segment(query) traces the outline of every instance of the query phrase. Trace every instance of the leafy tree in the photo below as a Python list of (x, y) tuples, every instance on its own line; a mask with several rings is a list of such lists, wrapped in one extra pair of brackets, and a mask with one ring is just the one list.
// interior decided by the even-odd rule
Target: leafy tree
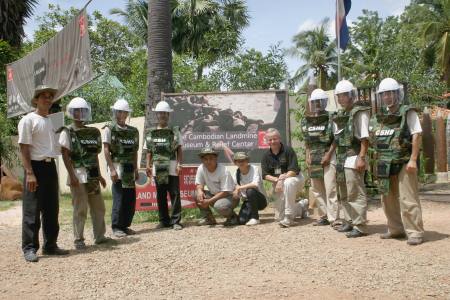
[(410, 25), (407, 29), (412, 29), (415, 36), (420, 38), (425, 48), (421, 55), (422, 63), (427, 64), (430, 68), (436, 62), (443, 69), (442, 78), (450, 88), (450, 36), (449, 32), (450, 16), (450, 0), (411, 0), (411, 6), (407, 7), (407, 12), (406, 16)]
[(261, 52), (254, 49), (244, 50), (231, 57), (225, 58), (217, 62), (209, 75), (205, 76), (205, 85), (212, 90), (224, 91), (225, 90), (267, 90), (273, 88), (278, 89), (282, 83), (287, 82), (289, 75), (287, 65), (284, 60), (282, 51), (278, 45), (271, 45), (268, 54), (264, 56)]
[[(197, 69), (198, 80), (202, 78), (203, 72), (203, 68), (210, 65), (220, 58), (232, 55), (236, 52), (243, 41), (242, 32), (249, 24), (249, 16), (245, 1), (237, 0), (171, 0), (172, 32), (172, 46), (175, 53), (182, 55), (191, 55), (200, 62)], [(145, 13), (148, 8), (148, 3), (144, 0), (127, 0), (125, 11), (116, 8), (109, 11), (112, 14), (116, 14), (122, 16), (126, 25), (128, 25), (134, 36), (140, 37), (143, 42), (147, 43), (147, 17)]]
[[(335, 40), (331, 41), (329, 33), (330, 27), (329, 18), (325, 17), (315, 29), (304, 30), (296, 34), (292, 39), (293, 44), (295, 45), (284, 51), (284, 55), (306, 61), (306, 64), (302, 65), (296, 72), (293, 78), (294, 82), (299, 84), (309, 77), (311, 73), (318, 78), (318, 87), (325, 90), (330, 88), (337, 80), (337, 76), (335, 72), (337, 69), (337, 61), (336, 42)], [(309, 82), (305, 81), (301, 89), (302, 90), (306, 89)]]
[(0, 3), (0, 39), (4, 40), (9, 42), (11, 46), (15, 48), (19, 48), (21, 44), (22, 40), (25, 36), (24, 27), (26, 24), (26, 19), (31, 18), (35, 7), (38, 2), (37, 0), (2, 0)]

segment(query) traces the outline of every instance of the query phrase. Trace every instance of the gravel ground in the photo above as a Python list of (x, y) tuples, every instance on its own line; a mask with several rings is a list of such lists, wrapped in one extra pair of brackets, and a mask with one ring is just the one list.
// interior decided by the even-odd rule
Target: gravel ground
[(320, 298), (345, 299), (450, 299), (450, 226), (448, 222), (450, 207), (449, 203), (422, 202), (426, 233), (426, 242), (419, 246), (408, 246), (405, 240), (381, 240), (378, 234), (386, 232), (385, 218), (379, 201), (372, 201), (368, 215), (370, 236), (350, 240), (330, 227), (313, 227), (316, 216), (305, 219), (297, 219), (294, 227), (287, 229), (280, 228), (273, 220), (273, 205), (262, 212), (262, 224), (255, 226), (223, 227), (220, 221), (219, 225), (210, 227), (198, 227), (193, 223), (187, 223), (182, 231), (166, 229), (157, 230), (152, 222), (132, 226), (139, 234), (120, 239), (116, 245), (102, 246), (92, 246), (92, 236), (90, 227), (87, 234), (88, 250), (75, 250), (72, 243), (72, 227), (68, 225), (62, 226), (58, 243), (60, 247), (72, 250), (67, 257), (43, 256), (39, 250), (39, 263), (26, 263), (21, 252), (21, 225), (8, 219), (18, 215), (7, 211), (0, 214), (0, 235), (2, 242), (0, 249), (0, 299), (168, 299), (209, 299), (281, 298), (314, 299)]

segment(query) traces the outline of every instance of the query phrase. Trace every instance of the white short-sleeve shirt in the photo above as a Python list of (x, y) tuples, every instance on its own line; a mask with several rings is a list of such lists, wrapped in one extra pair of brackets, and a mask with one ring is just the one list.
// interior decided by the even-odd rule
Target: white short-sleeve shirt
[[(240, 175), (240, 186), (243, 186), (247, 184), (253, 184), (257, 187), (258, 191), (262, 193), (265, 197), (268, 204), (270, 202), (270, 198), (267, 195), (266, 191), (264, 187), (263, 181), (259, 172), (258, 167), (257, 167), (253, 165), (249, 165), (250, 169), (248, 173), (244, 175), (242, 172)], [(242, 189), (244, 190), (241, 190), (240, 197), (242, 197), (245, 202), (247, 200), (246, 193), (246, 189)], [(237, 177), (237, 170), (236, 170), (233, 175), (233, 180), (235, 184), (238, 184)]]
[[(169, 176), (177, 176), (176, 172), (177, 162), (177, 152), (175, 152), (175, 159), (169, 161)], [(178, 138), (178, 142), (179, 146), (183, 146), (184, 145), (183, 138), (180, 132), (179, 131)], [(147, 150), (147, 144), (145, 139), (144, 142), (143, 149), (146, 150)], [(155, 171), (154, 173), (155, 167), (153, 163), (152, 169), (153, 167), (152, 174), (154, 177), (155, 175)]]
[(36, 161), (40, 161), (49, 158), (57, 158), (55, 139), (55, 133), (51, 119), (44, 117), (32, 112), (21, 119), (18, 125), (19, 138), (17, 143), (29, 145), (30, 159)]
[[(72, 150), (72, 144), (70, 138), (70, 134), (68, 129), (63, 129), (61, 132), (58, 142), (58, 146), (56, 147), (60, 148), (63, 147), (67, 149), (71, 152)], [(88, 183), (87, 182), (87, 174), (86, 169), (85, 167), (73, 168), (73, 165), (72, 167), (77, 178), (80, 184)], [(65, 184), (70, 185), (71, 181), (70, 176), (67, 176), (67, 180)]]
[(413, 110), (409, 110), (407, 114), (407, 123), (409, 131), (411, 135), (418, 133), (422, 133), (422, 129), (419, 118), (417, 112)]
[(224, 166), (218, 163), (215, 172), (209, 172), (203, 164), (199, 166), (197, 171), (195, 183), (197, 185), (207, 186), (209, 191), (214, 195), (224, 191), (233, 192), (235, 185), (231, 174), (229, 170)]
[[(368, 127), (369, 119), (369, 114), (365, 111), (358, 111), (354, 118), (354, 137), (360, 140), (364, 138), (369, 138), (369, 131)], [(345, 161), (344, 168), (355, 169), (357, 168), (357, 161), (358, 155), (352, 156), (347, 156)], [(368, 156), (366, 154), (365, 167), (367, 171), (369, 167)], [(336, 127), (337, 128), (336, 124), (333, 122)]]
[[(104, 131), (102, 142), (105, 143), (107, 143), (111, 145), (111, 129), (108, 127), (106, 127)], [(121, 163), (117, 162), (113, 162), (113, 165), (116, 172), (118, 176), (118, 179), (121, 180), (122, 178), (121, 167)], [(110, 179), (111, 177), (110, 173), (110, 169), (111, 168), (107, 167), (108, 175), (107, 173), (107, 178)], [(120, 130), (127, 130), (127, 126), (123, 127), (117, 125)]]

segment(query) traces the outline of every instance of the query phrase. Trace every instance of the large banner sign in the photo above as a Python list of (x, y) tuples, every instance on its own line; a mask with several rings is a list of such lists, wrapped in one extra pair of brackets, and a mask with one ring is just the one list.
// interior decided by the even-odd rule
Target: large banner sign
[[(136, 211), (153, 210), (157, 210), (158, 208), (156, 195), (157, 195), (154, 177), (150, 178), (146, 175), (146, 169), (139, 169), (140, 180), (136, 182)], [(197, 208), (194, 199), (194, 191), (196, 190), (195, 179), (197, 167), (183, 167), (183, 173), (180, 177), (180, 196), (182, 208)], [(168, 206), (171, 208), (170, 198), (168, 193)]]
[(47, 85), (59, 89), (54, 101), (58, 100), (92, 80), (93, 76), (92, 73), (90, 51), (89, 37), (87, 25), (87, 15), (85, 7), (77, 16), (49, 41), (37, 50), (23, 58), (17, 61), (7, 65), (7, 114), (8, 118), (27, 113), (34, 109), (29, 105), (34, 93), (35, 88), (40, 85)]
[(234, 153), (242, 151), (251, 155), (250, 163), (260, 163), (263, 154), (269, 147), (265, 139), (267, 129), (274, 127), (281, 133), (283, 143), (287, 142), (286, 103), (287, 99), (286, 91), (261, 91), (236, 93), (180, 94), (164, 94), (164, 100), (169, 103), (173, 111), (170, 116), (169, 123), (180, 127), (183, 139), (183, 164), (198, 164), (202, 163), (197, 155), (203, 147), (213, 147), (221, 152), (218, 161), (222, 163), (233, 163), (232, 158)]

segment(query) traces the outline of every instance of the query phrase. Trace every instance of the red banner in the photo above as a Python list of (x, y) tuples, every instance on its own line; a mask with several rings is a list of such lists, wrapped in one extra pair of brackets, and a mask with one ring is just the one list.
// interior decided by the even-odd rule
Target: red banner
[[(139, 169), (140, 180), (136, 182), (136, 211), (153, 210), (158, 210), (156, 185), (154, 179), (154, 177), (150, 178), (146, 175), (146, 169)], [(183, 173), (180, 177), (180, 195), (182, 208), (197, 208), (194, 199), (194, 192), (196, 188), (195, 181), (197, 167), (183, 167)], [(171, 203), (169, 194), (167, 194), (169, 208), (171, 208)]]

